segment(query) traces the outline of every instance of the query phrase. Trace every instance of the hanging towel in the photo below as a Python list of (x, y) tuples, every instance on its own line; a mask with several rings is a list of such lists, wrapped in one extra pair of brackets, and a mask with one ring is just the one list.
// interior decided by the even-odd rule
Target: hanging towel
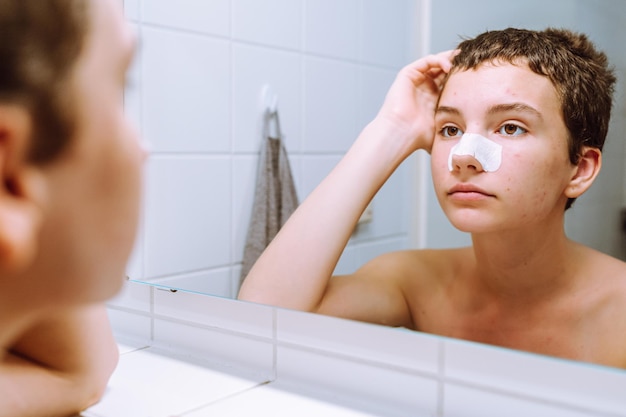
[[(262, 142), (259, 160), (253, 207), (244, 250), (242, 270), (240, 280), (241, 284), (258, 258), (298, 206), (298, 200), (286, 150), (282, 142), (278, 115), (277, 111), (267, 112), (264, 116)], [(273, 122), (274, 128), (270, 134), (270, 126)]]

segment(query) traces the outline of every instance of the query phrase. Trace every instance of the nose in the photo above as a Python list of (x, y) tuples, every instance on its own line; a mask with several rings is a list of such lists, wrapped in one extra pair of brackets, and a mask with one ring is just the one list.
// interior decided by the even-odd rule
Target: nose
[(453, 154), (451, 162), (453, 171), (465, 172), (469, 172), (473, 171), (477, 173), (484, 171), (483, 167), (479, 161), (475, 157), (471, 155), (459, 155)]

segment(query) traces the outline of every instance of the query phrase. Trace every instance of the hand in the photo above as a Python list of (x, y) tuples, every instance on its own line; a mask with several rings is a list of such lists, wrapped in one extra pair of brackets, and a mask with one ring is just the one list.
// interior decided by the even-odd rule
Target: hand
[(412, 150), (423, 149), (430, 153), (434, 136), (434, 114), (443, 83), (452, 66), (452, 58), (457, 54), (459, 50), (451, 50), (434, 55), (424, 57), (404, 67), (398, 74), (387, 95), (384, 103), (376, 118), (377, 121), (388, 123), (392, 126), (394, 132), (399, 132), (399, 137), (412, 142), (410, 146)]

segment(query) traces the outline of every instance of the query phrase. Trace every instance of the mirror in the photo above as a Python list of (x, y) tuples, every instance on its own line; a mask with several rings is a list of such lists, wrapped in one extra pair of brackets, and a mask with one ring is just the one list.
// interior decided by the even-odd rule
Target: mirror
[[(278, 96), (278, 110), (298, 195), (302, 200), (341, 158), (361, 129), (375, 115), (398, 69), (413, 57), (411, 40), (416, 6), (412, 1), (383, 2), (354, 0), (336, 4), (330, 1), (236, 1), (212, 1), (205, 5), (172, 4), (162, 1), (137, 3), (126, 1), (127, 16), (139, 33), (140, 47), (127, 96), (127, 108), (152, 150), (147, 165), (146, 190), (142, 229), (128, 272), (131, 279), (227, 297), (236, 297), (246, 234), (251, 213), (261, 139), (262, 90), (268, 84)], [(338, 268), (345, 273), (378, 253), (410, 247), (410, 195), (412, 170), (408, 164), (395, 175), (373, 203), (373, 221), (359, 229)]]
[[(146, 169), (146, 193), (139, 238), (128, 271), (129, 278), (167, 288), (180, 289), (231, 298), (237, 294), (246, 231), (250, 220), (261, 134), (261, 91), (269, 84), (277, 94), (279, 114), (299, 198), (303, 200), (346, 151), (362, 127), (373, 117), (398, 69), (418, 56), (454, 47), (462, 36), (471, 36), (482, 31), (513, 26), (537, 29), (549, 26), (561, 26), (583, 31), (609, 56), (620, 78), (602, 172), (588, 194), (580, 198), (568, 215), (566, 226), (571, 238), (623, 259), (626, 254), (620, 214), (624, 205), (625, 149), (619, 133), (626, 129), (626, 103), (624, 89), (626, 62), (619, 43), (626, 33), (626, 10), (620, 0), (589, 3), (584, 0), (502, 2), (494, 0), (396, 1), (355, 0), (339, 2), (327, 0), (219, 0), (194, 4), (152, 0), (143, 2), (125, 0), (127, 17), (139, 33), (140, 47), (126, 97), (127, 113), (134, 119), (151, 150)], [(381, 253), (412, 247), (446, 247), (467, 245), (469, 237), (451, 228), (432, 193), (425, 155), (417, 155), (403, 164), (372, 202), (372, 221), (358, 227), (338, 266), (337, 273), (347, 273)]]

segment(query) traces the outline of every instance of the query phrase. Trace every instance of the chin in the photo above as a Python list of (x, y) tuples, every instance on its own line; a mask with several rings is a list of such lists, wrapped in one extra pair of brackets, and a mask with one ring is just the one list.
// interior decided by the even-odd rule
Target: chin
[(467, 233), (488, 233), (496, 230), (492, 219), (485, 219), (484, 216), (477, 215), (477, 213), (458, 212), (453, 215), (446, 214), (449, 221), (459, 231)]

